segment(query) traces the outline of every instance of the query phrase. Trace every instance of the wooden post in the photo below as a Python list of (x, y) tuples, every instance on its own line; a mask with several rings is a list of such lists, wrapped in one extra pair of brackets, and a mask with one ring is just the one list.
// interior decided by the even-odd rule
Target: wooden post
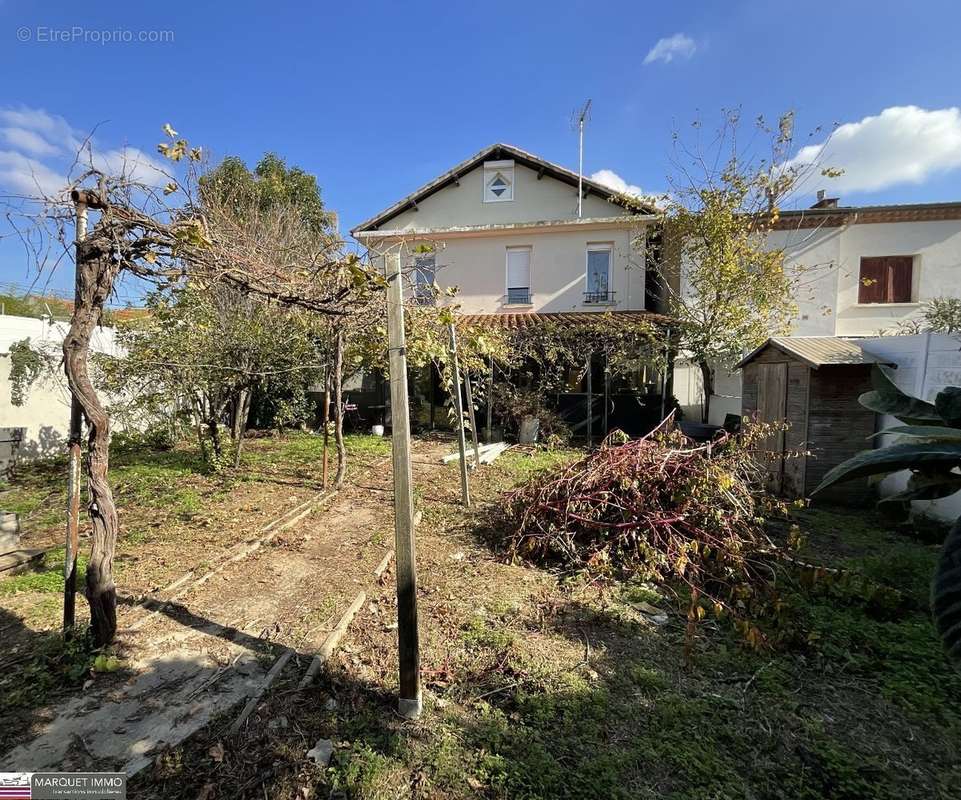
[(488, 444), (492, 443), (492, 411), (493, 395), (494, 373), (494, 360), (492, 355), (490, 358), (490, 370), (487, 397), (486, 420), (486, 426), (485, 439)]
[(460, 459), (462, 494), (463, 505), (467, 508), (471, 505), (467, 470), (466, 453), (466, 445), (463, 422), (463, 410), (460, 386), (460, 379), (457, 352), (455, 325), (449, 323), (449, 342), (453, 374), (453, 398), (457, 422), (458, 440)]
[(587, 432), (586, 430), (588, 448), (592, 447), (593, 433), (593, 414), (592, 403), (593, 399), (592, 388), (592, 371), (591, 356), (587, 357), (587, 374), (586, 379), (587, 401)]
[[(79, 547), (79, 518), (80, 514), (82, 415), (81, 405), (75, 394), (71, 392), (71, 407), (68, 443), (68, 479), (67, 514), (64, 571), (63, 633), (65, 637), (70, 635), (75, 625), (77, 562)], [(77, 246), (86, 238), (87, 220), (87, 204), (77, 201), (75, 205), (76, 215), (76, 238)], [(79, 258), (75, 255), (75, 308), (79, 306)]]
[(476, 470), (480, 465), (480, 458), (478, 436), (475, 415), (475, 410), (473, 404), (471, 385), (469, 373), (465, 372), (464, 381), (468, 410), (468, 414), (471, 428), (473, 449), (474, 449), (474, 466)]
[(399, 253), (384, 255), (388, 290), (387, 296), (392, 442), (395, 525), (396, 576), (398, 609), (399, 685), (398, 711), (405, 718), (414, 719), (420, 716), (422, 709), (420, 676), (416, 565), (413, 514), (412, 479), (410, 453), (410, 429), (402, 278)]
[(323, 415), (323, 456), (322, 485), (325, 492), (328, 486), (328, 452), (329, 438), (331, 375), (329, 364), (325, 369)]

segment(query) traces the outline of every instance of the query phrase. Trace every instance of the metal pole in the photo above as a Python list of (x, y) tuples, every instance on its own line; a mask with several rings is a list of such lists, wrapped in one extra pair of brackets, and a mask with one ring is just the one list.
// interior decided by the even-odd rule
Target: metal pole
[(485, 439), (488, 444), (492, 443), (492, 413), (494, 374), (494, 360), (492, 355), (490, 358), (490, 371), (487, 395), (486, 422), (486, 430)]
[(386, 254), (385, 259), (386, 276), (389, 283), (387, 297), (390, 389), (392, 410), (392, 451), (394, 495), (396, 571), (398, 614), (399, 674), (400, 690), (397, 711), (406, 718), (414, 719), (420, 716), (422, 709), (420, 674), (415, 540), (413, 526), (412, 476), (410, 454), (410, 430), (402, 279), (399, 254)]
[(609, 358), (609, 354), (605, 354), (604, 390), (603, 426), (602, 437), (606, 437), (609, 432), (609, 420), (610, 390)]
[(592, 445), (593, 435), (593, 414), (592, 403), (593, 399), (592, 388), (592, 371), (591, 356), (587, 357), (587, 378), (586, 382), (587, 398), (587, 445), (589, 449)]
[(579, 120), (579, 159), (578, 184), (577, 215), (579, 219), (582, 217), (582, 201), (583, 193), (582, 189), (583, 175), (583, 146), (584, 118), (582, 113)]
[(463, 422), (463, 410), (460, 389), (460, 380), (456, 344), (456, 333), (453, 323), (449, 323), (449, 343), (452, 361), (453, 379), (453, 397), (457, 421), (458, 440), (460, 459), (462, 494), (462, 502), (465, 507), (470, 507), (470, 496), (468, 480), (466, 456), (466, 445)]
[[(71, 392), (71, 408), (68, 444), (68, 480), (67, 515), (64, 572), (63, 632), (67, 637), (75, 626), (77, 563), (79, 547), (79, 527), (81, 472), (82, 409), (76, 396)], [(76, 202), (75, 298), (74, 310), (80, 306), (79, 245), (85, 239), (87, 231), (87, 205), (82, 202)]]
[(671, 367), (670, 360), (670, 348), (671, 330), (669, 326), (666, 330), (665, 343), (665, 361), (662, 373), (661, 400), (661, 419), (663, 420), (666, 414), (668, 371)]
[(473, 404), (470, 378), (468, 372), (465, 372), (464, 381), (468, 410), (468, 414), (471, 428), (473, 449), (475, 458), (474, 465), (475, 469), (480, 467), (480, 456), (479, 449), (478, 434), (476, 425), (475, 412)]

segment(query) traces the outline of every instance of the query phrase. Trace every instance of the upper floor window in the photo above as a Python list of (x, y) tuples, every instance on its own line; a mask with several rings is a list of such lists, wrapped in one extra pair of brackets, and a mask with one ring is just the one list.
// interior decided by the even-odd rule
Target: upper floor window
[(608, 243), (588, 245), (587, 253), (585, 303), (606, 303), (613, 302), (613, 296), (611, 275), (613, 246)]
[(501, 202), (514, 200), (514, 163), (512, 159), (503, 161), (492, 161), (484, 163), (484, 193), (483, 198), (484, 202)]
[(529, 246), (507, 247), (506, 280), (506, 298), (508, 304), (519, 304), (526, 305), (531, 303), (531, 260), (532, 248)]
[(914, 256), (884, 256), (882, 257), (862, 257), (860, 261), (858, 296), (858, 304), (889, 303), (911, 303), (912, 299)]
[(418, 256), (414, 259), (413, 280), (413, 294), (415, 303), (419, 305), (434, 305), (436, 301), (434, 288), (435, 282), (435, 256), (431, 254)]

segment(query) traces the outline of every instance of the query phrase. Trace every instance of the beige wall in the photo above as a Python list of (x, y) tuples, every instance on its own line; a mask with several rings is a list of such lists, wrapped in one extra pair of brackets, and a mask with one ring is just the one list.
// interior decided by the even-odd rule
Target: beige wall
[[(457, 286), (459, 291), (454, 301), (468, 314), (580, 311), (643, 310), (645, 286), (644, 253), (632, 247), (632, 240), (640, 231), (635, 227), (607, 227), (589, 230), (547, 231), (528, 230), (504, 234), (435, 239), (430, 242), (435, 247), (436, 279), (441, 288)], [(596, 243), (612, 243), (611, 290), (615, 292), (613, 305), (585, 304), (587, 246)], [(507, 247), (531, 246), (531, 281), (532, 303), (529, 307), (506, 304), (506, 267)], [(379, 244), (379, 248), (402, 247), (406, 255), (401, 257), (410, 264), (413, 249), (426, 241), (414, 238), (401, 244)]]
[[(539, 180), (536, 172), (515, 163), (514, 172), (514, 199), (506, 202), (483, 203), (484, 169), (480, 166), (460, 178), (459, 185), (450, 185), (418, 203), (418, 211), (408, 210), (381, 226), (385, 230), (418, 230), (469, 225), (509, 224), (523, 222), (571, 219), (577, 219), (577, 188), (545, 175)], [(627, 210), (595, 195), (589, 195), (583, 200), (582, 217), (611, 217), (629, 214)]]

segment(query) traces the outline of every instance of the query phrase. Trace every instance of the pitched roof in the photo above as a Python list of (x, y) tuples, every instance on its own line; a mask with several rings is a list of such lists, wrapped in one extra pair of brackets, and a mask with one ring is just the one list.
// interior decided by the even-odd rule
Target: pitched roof
[(508, 330), (524, 330), (547, 324), (559, 325), (565, 327), (577, 327), (602, 321), (616, 325), (627, 325), (645, 321), (664, 326), (672, 321), (665, 315), (647, 311), (609, 311), (607, 312), (553, 312), (541, 313), (535, 312), (513, 313), (475, 314), (462, 315), (458, 318), (458, 322), (465, 325), (504, 328)]
[(961, 220), (961, 202), (938, 202), (934, 203), (826, 207), (781, 211), (774, 228), (780, 230), (788, 230), (819, 227), (839, 227), (846, 224), (859, 224)]
[[(509, 158), (520, 164), (576, 187), (578, 182), (577, 173), (514, 146), (503, 143), (495, 143), (485, 148), (384, 210), (359, 224), (350, 232), (354, 235), (363, 231), (376, 229), (406, 210), (415, 207), (417, 203), (456, 181), (485, 161)], [(616, 203), (623, 195), (606, 186), (583, 176), (584, 189)], [(653, 205), (642, 201), (638, 210), (653, 213), (657, 210)]]
[(742, 368), (764, 350), (770, 346), (799, 359), (816, 369), (822, 366), (841, 365), (866, 365), (887, 363), (866, 353), (854, 341), (830, 336), (801, 336), (797, 337), (773, 337), (747, 355), (735, 367)]

